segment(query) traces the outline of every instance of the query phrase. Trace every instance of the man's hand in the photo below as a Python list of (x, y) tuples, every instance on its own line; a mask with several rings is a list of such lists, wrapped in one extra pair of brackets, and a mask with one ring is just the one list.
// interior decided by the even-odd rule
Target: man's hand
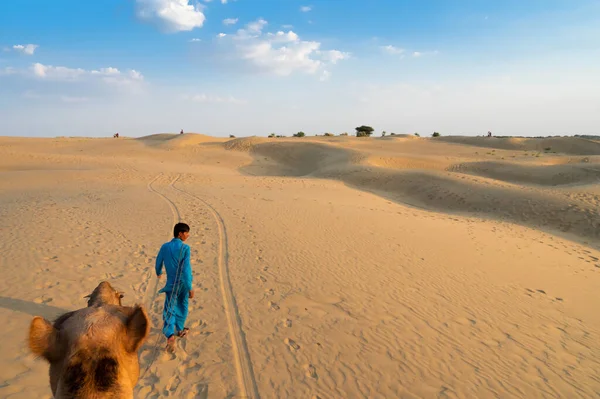
[(189, 297), (190, 299), (194, 298), (194, 291), (193, 289), (189, 291)]

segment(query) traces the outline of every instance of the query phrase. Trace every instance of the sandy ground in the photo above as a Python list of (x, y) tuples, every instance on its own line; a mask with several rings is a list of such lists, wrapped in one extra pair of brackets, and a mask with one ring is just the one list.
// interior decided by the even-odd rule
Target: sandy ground
[[(143, 375), (136, 390), (137, 398), (489, 398), (591, 398), (600, 396), (600, 143), (574, 138), (542, 140), (467, 138), (422, 139), (410, 137), (360, 138), (217, 139), (201, 135), (189, 134), (113, 139), (58, 138), (54, 139), (0, 138), (0, 322), (4, 326), (0, 347), (0, 398), (50, 398), (46, 363), (29, 354), (24, 342), (32, 315), (50, 317), (85, 306), (85, 297), (102, 279), (125, 291), (125, 304), (145, 303), (153, 322), (151, 337), (140, 353)], [(155, 342), (165, 345), (159, 331), (163, 296), (154, 296), (157, 282), (152, 273), (157, 249), (170, 238), (173, 223), (180, 219), (192, 225), (192, 262), (197, 295), (191, 302), (189, 337), (179, 341), (175, 356), (160, 351), (151, 365)]]

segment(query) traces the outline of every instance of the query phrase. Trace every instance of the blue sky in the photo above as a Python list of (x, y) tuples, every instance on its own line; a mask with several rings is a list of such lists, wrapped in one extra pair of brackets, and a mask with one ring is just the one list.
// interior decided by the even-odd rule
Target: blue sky
[(600, 134), (600, 1), (596, 0), (361, 0), (213, 0), (209, 1), (165, 0), (21, 0), (0, 2), (0, 135), (55, 136), (59, 135), (110, 136), (117, 131), (129, 137), (182, 129), (214, 135), (266, 135), (273, 132), (289, 135), (301, 129), (309, 134), (351, 131), (356, 126), (368, 123), (380, 131), (480, 135), (490, 130), (499, 135)]

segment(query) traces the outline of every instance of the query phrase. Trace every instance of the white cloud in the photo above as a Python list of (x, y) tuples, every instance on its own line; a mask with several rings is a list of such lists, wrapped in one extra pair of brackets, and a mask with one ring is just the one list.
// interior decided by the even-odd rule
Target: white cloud
[(34, 63), (30, 69), (34, 77), (45, 80), (60, 81), (78, 81), (88, 79), (98, 79), (106, 83), (120, 86), (129, 85), (143, 81), (143, 75), (139, 72), (135, 70), (129, 70), (125, 73), (114, 67), (101, 68), (97, 70), (85, 70), (81, 68), (71, 68), (60, 66), (45, 65), (40, 63)]
[(324, 70), (320, 78), (320, 81), (326, 81), (330, 79), (331, 73), (329, 71), (325, 70)]
[(107, 68), (102, 68), (99, 70), (93, 70), (92, 69), (91, 74), (98, 75), (104, 75), (108, 76), (113, 75), (118, 75), (121, 73), (117, 68), (109, 67)]
[(337, 50), (328, 50), (330, 51), (320, 52), (323, 56), (323, 58), (326, 62), (330, 62), (332, 64), (336, 64), (338, 61), (348, 59), (350, 56), (350, 54), (346, 52), (342, 52)]
[(166, 32), (172, 33), (182, 31), (190, 31), (196, 28), (202, 27), (206, 19), (203, 13), (201, 4), (192, 5), (189, 0), (136, 0), (137, 4), (137, 14), (140, 19), (157, 24), (160, 28)]
[(20, 45), (19, 43), (19, 45), (15, 45), (14, 44), (13, 49), (27, 55), (33, 55), (35, 51), (39, 46), (35, 44)]
[(285, 29), (292, 29), (293, 27), (294, 26), (290, 24), (289, 24), (282, 25), (282, 28)]
[(439, 51), (435, 50), (436, 51), (432, 51), (424, 52), (416, 51), (412, 53), (412, 56), (416, 58), (419, 58), (424, 56), (435, 55), (439, 54)]
[(396, 47), (392, 45), (385, 45), (387, 46), (382, 46), (381, 49), (385, 52), (392, 55), (397, 55), (402, 54), (406, 51), (404, 49)]
[(227, 4), (227, 0), (221, 0), (222, 5), (223, 4)]
[(312, 8), (311, 6), (302, 6), (300, 9), (300, 11), (305, 12), (309, 12), (313, 9)]
[(187, 100), (195, 102), (206, 103), (225, 103), (242, 105), (247, 103), (247, 101), (238, 99), (232, 96), (225, 97), (213, 96), (202, 93), (200, 94), (190, 95), (184, 96), (184, 100)]
[(197, 38), (193, 38), (189, 41), (192, 42), (201, 42), (201, 39)]
[(234, 46), (240, 59), (244, 60), (255, 68), (281, 76), (288, 76), (296, 72), (312, 74), (322, 71), (328, 66), (336, 63), (341, 60), (349, 58), (349, 54), (336, 50), (321, 50), (321, 43), (316, 41), (304, 41), (293, 31), (284, 32), (280, 31), (273, 33), (264, 33), (263, 31), (267, 24), (266, 20), (260, 19), (246, 25), (246, 27), (238, 30), (235, 34), (231, 36), (231, 40), (226, 42)]
[(222, 38), (227, 36), (227, 34), (223, 33), (219, 33), (217, 36), (217, 37)]
[(222, 21), (224, 25), (233, 25), (237, 23), (238, 22), (238, 18), (227, 18)]
[(40, 63), (34, 63), (32, 66), (32, 71), (34, 75), (39, 78), (45, 79), (56, 80), (76, 80), (80, 78), (87, 73), (86, 71), (80, 68), (75, 69), (61, 66), (44, 65)]

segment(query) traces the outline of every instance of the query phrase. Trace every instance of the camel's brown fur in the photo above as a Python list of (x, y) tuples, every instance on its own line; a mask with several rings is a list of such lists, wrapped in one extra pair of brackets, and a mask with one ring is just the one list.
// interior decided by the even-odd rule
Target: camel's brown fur
[(121, 306), (121, 295), (107, 282), (101, 282), (89, 297), (88, 307), (64, 314), (52, 324), (41, 317), (34, 317), (29, 328), (29, 347), (34, 354), (44, 357), (50, 364), (50, 385), (55, 398), (64, 399), (78, 398), (85, 399), (124, 399), (133, 397), (133, 389), (139, 377), (138, 351), (148, 335), (150, 326), (146, 311), (140, 306)]

